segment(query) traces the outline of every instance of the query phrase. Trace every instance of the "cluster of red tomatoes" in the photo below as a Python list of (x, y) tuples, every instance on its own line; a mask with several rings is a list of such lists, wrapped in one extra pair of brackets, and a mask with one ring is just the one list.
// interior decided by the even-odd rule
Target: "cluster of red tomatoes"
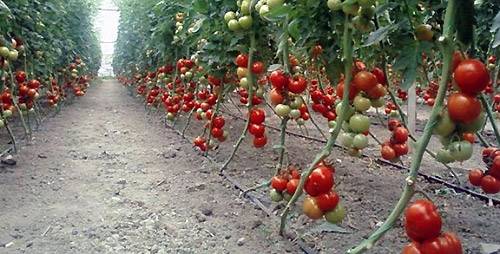
[(208, 150), (208, 146), (207, 141), (204, 137), (199, 136), (195, 138), (193, 142), (195, 146), (199, 148), (200, 150), (205, 152), (206, 151)]
[(27, 77), (25, 71), (18, 71), (15, 73), (15, 77), (18, 87), (18, 101), (20, 109), (29, 109), (33, 108), (34, 100), (39, 97), (38, 89), (39, 89), (41, 85), (39, 81), (34, 79), (26, 82)]
[(381, 147), (381, 156), (386, 160), (394, 160), (399, 158), (399, 157), (407, 154), (409, 150), (407, 142), (409, 134), (408, 130), (396, 119), (389, 119), (388, 124), (388, 130), (392, 131), (392, 135), (389, 141), (384, 142)]
[(253, 143), (254, 147), (259, 148), (264, 147), (267, 143), (267, 137), (265, 134), (265, 126), (263, 125), (265, 120), (265, 112), (264, 110), (260, 108), (255, 107), (249, 111), (249, 123), (248, 130), (250, 134), (254, 136)]
[(274, 202), (278, 202), (284, 200), (289, 201), (294, 194), (296, 190), (300, 180), (300, 170), (297, 166), (293, 165), (289, 165), (286, 169), (281, 170), (278, 175), (274, 176), (271, 180), (271, 184), (270, 197)]
[(431, 81), (428, 87), (423, 91), (423, 96), (421, 88), (417, 88), (416, 91), (417, 95), (421, 95), (426, 105), (431, 106), (431, 107), (434, 106), (436, 96), (437, 96), (439, 86), (435, 81)]
[(404, 89), (398, 88), (397, 91), (397, 97), (403, 101), (406, 101), (408, 99), (408, 95), (407, 91), (402, 90)]
[(225, 120), (223, 116), (219, 115), (220, 116), (215, 116), (211, 118), (211, 133), (212, 137), (216, 138), (219, 142), (223, 142), (227, 139), (228, 133), (227, 131), (223, 130), (223, 128), (225, 124)]
[(14, 111), (13, 100), (12, 95), (9, 89), (7, 87), (1, 94), (0, 96), (2, 105), (3, 117), (10, 117)]
[(407, 236), (413, 241), (402, 249), (402, 254), (461, 254), (463, 253), (460, 239), (453, 233), (449, 232), (441, 232), (442, 221), (435, 205), (431, 201), (420, 199), (409, 205), (405, 212), (405, 228)]
[(449, 163), (455, 161), (464, 161), (468, 159), (472, 156), (473, 149), (472, 144), (474, 141), (474, 133), (480, 130), (484, 124), (486, 118), (482, 108), (481, 103), (477, 98), (478, 93), (483, 92), (490, 80), (488, 72), (484, 64), (478, 60), (474, 59), (464, 60), (457, 64), (453, 74), (454, 80), (459, 91), (453, 92), (448, 96), (447, 103), (447, 108), (442, 112), (434, 131), (439, 136), (444, 147), (437, 152), (437, 160), (445, 163)]
[(310, 218), (315, 220), (324, 217), (326, 221), (335, 224), (341, 223), (346, 214), (345, 209), (341, 203), (339, 195), (333, 190), (334, 184), (334, 178), (335, 168), (331, 165), (325, 162), (320, 162), (306, 180), (304, 187), (305, 192), (308, 194), (305, 198), (303, 204), (303, 212)]
[(56, 80), (54, 79), (52, 79), (50, 83), (50, 88), (46, 93), (48, 105), (52, 107), (56, 107), (58, 102), (60, 102), (62, 97), (64, 97), (64, 92), (58, 84)]
[(490, 194), (494, 194), (500, 192), (500, 151), (498, 148), (490, 147), (484, 149), (482, 153), (483, 162), (487, 165), (488, 170), (485, 172), (478, 168), (476, 169), (472, 169), (469, 173), (469, 180), (472, 185), (476, 186), (480, 186), (482, 190), (486, 193)]
[(313, 111), (320, 113), (321, 115), (329, 121), (332, 121), (336, 120), (337, 116), (335, 112), (335, 104), (336, 100), (335, 95), (335, 91), (333, 87), (329, 86), (322, 91), (317, 84), (318, 80), (313, 80), (312, 85), (310, 90), (310, 94), (312, 102), (312, 107)]

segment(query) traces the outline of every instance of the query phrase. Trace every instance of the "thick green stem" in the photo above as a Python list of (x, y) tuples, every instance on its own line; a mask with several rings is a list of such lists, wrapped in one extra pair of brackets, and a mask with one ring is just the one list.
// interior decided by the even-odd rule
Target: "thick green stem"
[(480, 97), (480, 99), (486, 111), (486, 113), (491, 124), (497, 141), (497, 147), (500, 143), (500, 133), (498, 129), (497, 122), (496, 124), (495, 118), (492, 112), (491, 107), (483, 94), (481, 94)]
[[(296, 191), (286, 206), (281, 216), (280, 235), (283, 235), (285, 228), (288, 215), (291, 208), (302, 194), (305, 181), (312, 172), (317, 164), (330, 155), (339, 134), (341, 130), (342, 124), (346, 119), (346, 114), (345, 113), (338, 115), (338, 121), (327, 142), (319, 154), (317, 154), (311, 165), (309, 165), (308, 169), (302, 173), (300, 181)], [(352, 76), (353, 54), (352, 31), (349, 21), (351, 17), (347, 16), (345, 17), (343, 38), (345, 76), (344, 85), (343, 97), (341, 109), (341, 112), (347, 112), (349, 104), (349, 92), (351, 85)]]
[[(253, 63), (254, 53), (256, 49), (256, 43), (255, 32), (251, 31), (249, 36), (250, 38), (250, 46), (248, 56), (247, 74), (247, 78), (249, 86), (248, 91), (248, 112), (252, 109), (253, 105), (252, 101), (254, 93), (254, 87), (255, 83), (254, 79), (254, 75), (251, 70)], [(224, 171), (227, 167), (234, 157), (239, 147), (243, 141), (246, 136), (248, 129), (250, 121), (250, 114), (248, 114), (244, 129), (241, 135), (234, 146), (233, 150), (229, 157), (225, 162), (220, 169), (220, 172)]]
[(410, 201), (415, 191), (415, 186), (421, 161), (426, 148), (431, 138), (433, 130), (443, 107), (443, 102), (446, 95), (447, 86), (450, 78), (452, 56), (454, 48), (453, 40), (454, 28), (453, 26), (454, 22), (456, 6), (456, 0), (449, 0), (445, 16), (443, 36), (438, 40), (442, 47), (443, 59), (443, 66), (439, 88), (436, 100), (429, 119), (424, 129), (424, 133), (417, 143), (417, 147), (414, 153), (411, 164), (409, 174), (406, 180), (404, 189), (398, 202), (384, 223), (364, 241), (354, 248), (348, 251), (349, 254), (362, 253), (372, 248), (381, 237), (392, 228)]

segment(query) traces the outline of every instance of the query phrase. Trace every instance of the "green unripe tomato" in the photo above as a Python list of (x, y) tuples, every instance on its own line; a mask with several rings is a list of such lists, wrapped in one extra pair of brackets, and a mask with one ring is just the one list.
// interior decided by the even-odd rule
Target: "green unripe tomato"
[(384, 98), (379, 98), (377, 99), (372, 99), (371, 101), (371, 105), (376, 108), (379, 108), (385, 106), (385, 102)]
[(239, 84), (241, 88), (248, 89), (248, 79), (246, 77), (242, 77), (244, 78), (241, 78)]
[(399, 112), (396, 110), (392, 110), (389, 116), (393, 118), (398, 118), (399, 116)]
[(265, 92), (263, 88), (264, 87), (259, 87), (256, 91), (256, 93), (255, 91), (256, 96), (261, 97), (263, 97)]
[(228, 22), (228, 27), (231, 31), (236, 32), (241, 30), (241, 27), (239, 23), (236, 19), (233, 19)]
[(441, 114), (433, 131), (436, 134), (445, 137), (449, 136), (449, 135), (455, 131), (456, 126), (454, 122), (451, 119), (449, 115), (447, 110), (444, 110)]
[(280, 192), (273, 188), (271, 188), (270, 193), (270, 197), (273, 202), (279, 202), (283, 200), (283, 196)]
[(8, 48), (6, 47), (0, 47), (0, 56), (4, 58), (9, 58), (10, 52)]
[(236, 14), (232, 11), (227, 12), (224, 16), (224, 20), (227, 22), (229, 22), (231, 20), (236, 19)]
[(363, 149), (367, 147), (369, 142), (368, 139), (368, 137), (363, 134), (357, 134), (354, 138), (352, 143), (353, 147), (357, 148), (358, 149)]
[(467, 160), (472, 157), (473, 149), (472, 144), (467, 141), (458, 141), (450, 144), (449, 148), (451, 156), (457, 161), (461, 162)]
[(13, 50), (9, 52), (9, 56), (8, 58), (12, 61), (14, 61), (18, 59), (18, 52), (17, 50)]
[(343, 5), (342, 3), (342, 9), (344, 13), (349, 15), (356, 16), (358, 13), (360, 7), (357, 3), (349, 4), (344, 3)]
[(335, 122), (337, 121), (333, 120), (328, 122), (328, 126), (330, 129), (334, 129), (335, 128), (337, 123)]
[(354, 114), (349, 120), (349, 128), (353, 131), (357, 133), (362, 133), (368, 131), (370, 126), (370, 121), (369, 117), (366, 116), (361, 114)]
[(436, 154), (436, 160), (439, 162), (446, 164), (450, 163), (455, 161), (454, 157), (451, 155), (450, 151), (442, 148), (443, 149), (438, 150), (438, 151)]
[(357, 95), (354, 99), (353, 104), (356, 111), (361, 112), (367, 111), (371, 107), (371, 103), (370, 99), (364, 97), (360, 95)]
[(296, 119), (296, 121), (297, 125), (301, 126), (305, 124), (305, 123), (304, 119), (300, 118)]
[(252, 17), (248, 15), (246, 16), (240, 17), (238, 21), (240, 27), (246, 30), (247, 29), (251, 28), (253, 21)]
[(284, 2), (284, 0), (267, 0), (267, 5), (268, 5), (270, 10), (283, 6)]
[(260, 9), (259, 10), (259, 15), (262, 17), (266, 16), (268, 14), (270, 10), (269, 11), (269, 6), (267, 5), (262, 5)]
[(342, 9), (342, 4), (341, 0), (328, 0), (327, 3), (328, 8), (333, 11), (337, 11)]
[(246, 0), (243, 0), (241, 4), (240, 11), (241, 9), (241, 14), (244, 15), (249, 15), (250, 13), (250, 1)]
[(297, 109), (292, 109), (289, 114), (289, 117), (293, 119), (297, 119), (300, 118), (301, 114), (301, 112)]
[(338, 203), (335, 209), (326, 213), (324, 217), (325, 217), (326, 221), (327, 221), (333, 224), (338, 224), (342, 222), (345, 217), (346, 213), (344, 206), (343, 207), (342, 203)]
[(361, 9), (359, 11), (359, 15), (365, 17), (363, 18), (372, 19), (375, 14), (375, 7), (373, 6), (368, 6), (366, 7), (361, 7)]
[(415, 29), (415, 35), (419, 41), (432, 41), (434, 34), (434, 33), (432, 30), (432, 26), (428, 24), (419, 24)]
[(276, 114), (279, 116), (284, 118), (285, 117), (289, 115), (291, 111), (291, 108), (287, 105), (282, 104), (278, 104), (275, 108)]
[(353, 144), (354, 136), (352, 134), (348, 133), (342, 133), (340, 137), (341, 144), (346, 147), (351, 147)]

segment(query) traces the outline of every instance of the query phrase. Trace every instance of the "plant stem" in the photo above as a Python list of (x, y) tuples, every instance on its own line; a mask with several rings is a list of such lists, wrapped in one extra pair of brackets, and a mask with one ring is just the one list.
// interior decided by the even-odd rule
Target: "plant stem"
[(441, 44), (443, 56), (443, 66), (439, 88), (435, 103), (428, 121), (425, 127), (423, 134), (417, 143), (417, 148), (412, 159), (409, 174), (406, 180), (404, 189), (398, 202), (389, 216), (383, 224), (365, 240), (355, 247), (347, 252), (350, 254), (362, 253), (373, 247), (376, 242), (387, 232), (392, 228), (411, 199), (415, 191), (415, 185), (423, 155), (432, 135), (432, 132), (438, 119), (439, 113), (442, 111), (443, 103), (446, 93), (448, 82), (450, 78), (451, 66), (453, 50), (453, 45), (454, 23), (456, 8), (456, 0), (449, 0), (445, 16), (443, 36), (438, 40)]
[(483, 105), (483, 108), (485, 108), (487, 116), (491, 123), (494, 133), (496, 137), (497, 143), (497, 147), (500, 143), (500, 133), (498, 129), (498, 127), (492, 112), (491, 107), (483, 94), (481, 94), (480, 97), (480, 99)]
[(24, 119), (24, 117), (20, 108), (14, 97), (14, 87), (15, 81), (13, 73), (9, 62), (8, 66), (8, 70), (10, 74), (11, 80), (11, 85), (10, 89), (13, 97), (12, 101), (19, 114), (24, 130), (27, 137), (31, 137), (31, 130), (29, 129), (28, 128)]
[[(249, 36), (250, 38), (250, 46), (248, 56), (248, 60), (247, 71), (248, 69), (247, 78), (249, 86), (248, 91), (248, 114), (253, 107), (252, 103), (253, 93), (254, 95), (253, 87), (255, 83), (254, 79), (254, 75), (251, 70), (252, 69), (254, 53), (256, 49), (256, 43), (255, 32), (251, 31)], [(229, 157), (225, 162), (220, 169), (221, 174), (227, 167), (234, 157), (239, 147), (246, 136), (248, 128), (250, 121), (250, 115), (249, 113), (246, 121), (244, 129), (242, 133), (234, 146), (233, 150)]]
[(353, 54), (352, 31), (350, 25), (350, 17), (346, 15), (344, 25), (343, 42), (345, 75), (343, 97), (341, 109), (342, 114), (338, 117), (337, 124), (322, 150), (316, 156), (311, 165), (309, 165), (308, 169), (302, 173), (299, 184), (294, 194), (286, 206), (281, 216), (280, 235), (283, 235), (285, 229), (287, 217), (292, 205), (294, 205), (303, 192), (303, 188), (306, 180), (312, 172), (317, 164), (331, 154), (333, 148), (336, 140), (341, 130), (342, 124), (345, 120), (346, 116), (345, 112), (347, 112), (349, 104), (349, 92), (351, 85), (352, 76)]

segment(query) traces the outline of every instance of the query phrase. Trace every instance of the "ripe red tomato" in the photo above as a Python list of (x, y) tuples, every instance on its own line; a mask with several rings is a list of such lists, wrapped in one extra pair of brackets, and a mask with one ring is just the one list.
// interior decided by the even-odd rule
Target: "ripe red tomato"
[(402, 254), (422, 254), (422, 253), (419, 248), (420, 248), (420, 244), (416, 242), (412, 242), (405, 246), (402, 251)]
[(376, 76), (378, 83), (383, 84), (381, 85), (386, 85), (387, 83), (387, 81), (383, 70), (377, 67), (376, 67), (370, 72)]
[(457, 85), (463, 93), (474, 95), (484, 90), (490, 81), (490, 77), (487, 69), (485, 65), (480, 61), (476, 59), (469, 59), (461, 62), (454, 71), (454, 78)]
[(395, 119), (389, 119), (388, 124), (388, 129), (391, 131), (393, 131), (397, 128), (395, 127), (399, 127), (402, 126), (399, 120)]
[(200, 146), (205, 143), (205, 139), (201, 137), (197, 136), (199, 137), (197, 137), (194, 139), (194, 143), (196, 146)]
[(257, 61), (253, 63), (252, 68), (252, 72), (255, 74), (260, 74), (264, 73), (264, 64), (262, 62), (258, 61)]
[(244, 54), (239, 54), (236, 58), (235, 62), (238, 67), (247, 68), (248, 66), (248, 55)]
[(261, 124), (264, 122), (265, 118), (265, 112), (263, 109), (257, 108), (255, 108), (250, 111), (250, 123), (257, 124)]
[(319, 219), (323, 216), (323, 212), (321, 210), (318, 206), (315, 199), (309, 196), (305, 198), (303, 204), (303, 211), (305, 215), (314, 220)]
[(288, 194), (293, 195), (295, 192), (299, 183), (299, 179), (292, 179), (288, 181), (286, 188)]
[(493, 160), (491, 167), (489, 171), (489, 174), (494, 177), (500, 181), (500, 157), (498, 154)]
[(305, 91), (307, 87), (307, 81), (301, 76), (297, 76), (292, 79), (289, 80), (288, 86), (288, 90), (293, 93), (298, 94), (299, 94)]
[(393, 148), (395, 152), (397, 157), (408, 154), (409, 150), (409, 148), (407, 144), (405, 143), (401, 144), (396, 144), (392, 145), (392, 149)]
[(472, 144), (475, 142), (475, 134), (470, 132), (465, 132), (467, 133), (463, 133), (462, 136), (463, 140), (465, 140)]
[(272, 104), (275, 105), (282, 104), (284, 100), (284, 96), (275, 88), (269, 92), (269, 98)]
[(249, 129), (249, 133), (256, 137), (260, 137), (264, 136), (265, 130), (265, 126), (264, 126), (260, 124), (250, 124)]
[(222, 129), (214, 127), (213, 129), (212, 127), (211, 133), (213, 137), (218, 138), (222, 137), (224, 132), (223, 131)]
[(270, 81), (272, 86), (275, 88), (280, 90), (284, 88), (288, 85), (288, 79), (285, 75), (282, 70), (276, 70), (270, 73), (269, 80)]
[(320, 166), (314, 169), (307, 179), (305, 183), (305, 187), (304, 187), (306, 191), (309, 195), (314, 197), (319, 195), (325, 193), (329, 192), (333, 186), (334, 182), (333, 174), (331, 170), (324, 166)]
[(469, 173), (468, 177), (471, 184), (475, 186), (479, 186), (481, 185), (481, 181), (483, 177), (483, 173), (482, 170), (478, 169), (472, 169)]
[(387, 94), (387, 90), (383, 85), (379, 83), (374, 87), (368, 91), (367, 92), (367, 96), (372, 99), (377, 99), (382, 97), (386, 95)]
[(333, 191), (332, 191), (322, 194), (321, 194), (315, 197), (317, 205), (323, 212), (327, 212), (334, 209), (337, 205), (338, 204), (340, 199), (337, 193)]
[(452, 63), (453, 67), (453, 72), (458, 66), (464, 59), (461, 53), (459, 52), (461, 51), (455, 51), (453, 55)]
[(225, 121), (223, 117), (222, 116), (219, 116), (215, 117), (212, 121), (212, 123), (213, 127), (222, 129), (224, 127), (225, 123)]
[(500, 180), (499, 180), (494, 177), (490, 175), (485, 175), (481, 180), (481, 187), (484, 192), (488, 194), (494, 194), (500, 192)]
[(278, 176), (274, 176), (271, 180), (271, 186), (275, 189), (281, 192), (281, 191), (285, 191), (283, 190), (287, 189), (287, 185), (288, 181), (287, 180), (283, 178)]
[(17, 71), (15, 74), (15, 78), (18, 84), (19, 83), (23, 83), (26, 79), (26, 73), (23, 71)]
[[(344, 86), (344, 82), (342, 81), (337, 85), (336, 92), (337, 96), (342, 99), (343, 97)], [(359, 91), (356, 86), (351, 85), (349, 92), (349, 99), (351, 100), (355, 98), (355, 97), (359, 92)]]
[(450, 95), (448, 99), (448, 105), (447, 103), (449, 115), (452, 120), (456, 122), (465, 123), (470, 123), (477, 119), (480, 114), (482, 109), (481, 104), (478, 99), (472, 96), (462, 93), (458, 92)]
[(396, 143), (403, 143), (407, 141), (408, 139), (409, 134), (408, 130), (404, 127), (397, 127), (393, 132), (393, 138)]
[(420, 199), (409, 205), (405, 212), (405, 227), (408, 237), (414, 241), (420, 242), (437, 237), (441, 231), (442, 221), (437, 209), (431, 201), (423, 199)]
[(429, 240), (422, 243), (420, 247), (421, 253), (428, 254), (434, 253), (438, 254), (442, 253), (451, 254), (463, 254), (462, 250), (461, 243), (457, 236), (451, 233), (444, 233), (438, 237)]
[(358, 89), (366, 92), (370, 90), (375, 87), (378, 83), (377, 77), (373, 74), (369, 72), (365, 71), (359, 71), (354, 77), (353, 81), (353, 85)]
[(267, 138), (265, 135), (261, 137), (255, 137), (255, 140), (254, 138), (253, 143), (254, 147), (259, 148), (264, 147), (267, 143)]
[(383, 145), (381, 148), (381, 155), (383, 159), (388, 160), (392, 160), (396, 158), (396, 153), (394, 149), (389, 145)]

